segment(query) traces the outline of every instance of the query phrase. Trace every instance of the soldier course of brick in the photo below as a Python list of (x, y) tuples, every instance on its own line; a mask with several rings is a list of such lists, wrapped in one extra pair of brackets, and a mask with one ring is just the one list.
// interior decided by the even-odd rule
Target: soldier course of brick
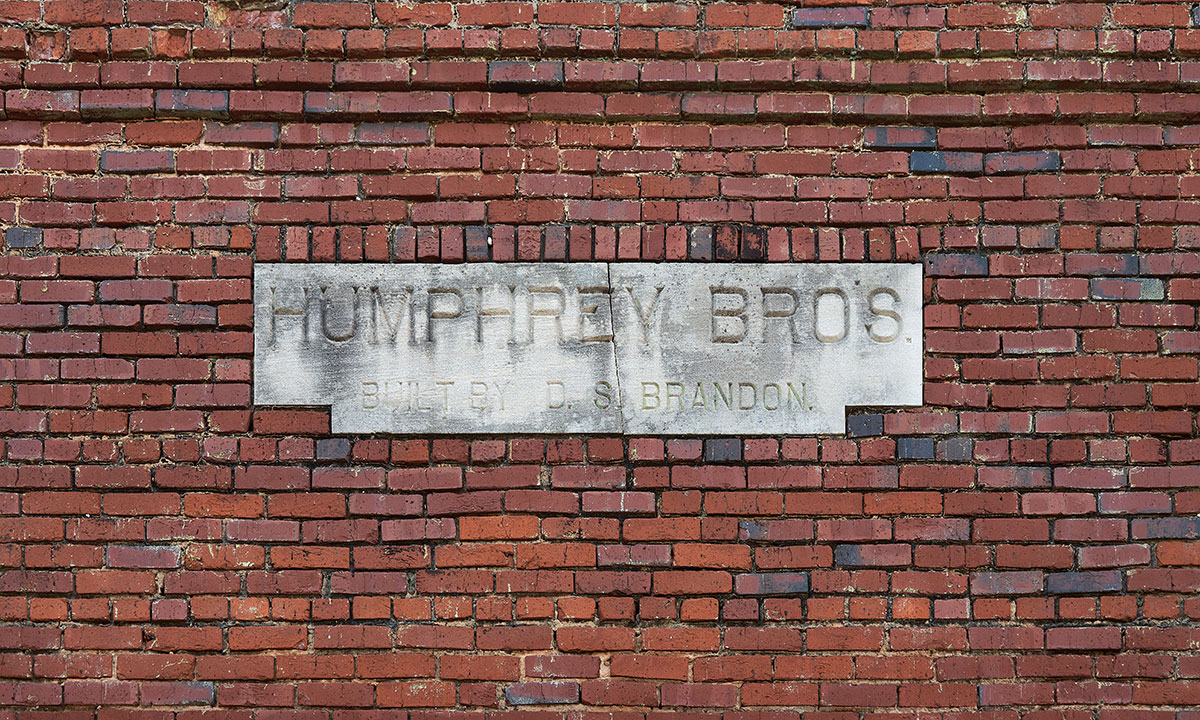
[[(0, 720), (1176, 720), (1200, 720), (1200, 437), (1197, 432), (1200, 267), (1200, 7), (1170, 2), (887, 4), (732, 2), (335, 2), (144, 0), (3, 0), (0, 16)], [(923, 262), (925, 275), (925, 406), (852, 409), (842, 437), (408, 437), (331, 435), (328, 409), (255, 407), (251, 401), (253, 263), (594, 261)]]

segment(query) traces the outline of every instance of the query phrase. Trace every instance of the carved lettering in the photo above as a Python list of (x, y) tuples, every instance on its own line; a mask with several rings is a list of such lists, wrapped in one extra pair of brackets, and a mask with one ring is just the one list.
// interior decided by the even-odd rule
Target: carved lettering
[(473, 380), (470, 384), (470, 399), (471, 407), (482, 410), (487, 408), (487, 383)]
[[(348, 307), (342, 310), (343, 319), (340, 323), (334, 322), (331, 327), (330, 317), (336, 314), (330, 310), (332, 304), (336, 303), (336, 298), (331, 298), (329, 289), (325, 287), (320, 287), (321, 299), (319, 303), (320, 309), (320, 323), (322, 334), (327, 340), (337, 343), (348, 341), (356, 335), (358, 326), (358, 287), (350, 286), (349, 291), (349, 301), (342, 303)], [(340, 324), (343, 329), (334, 330)]]
[[(610, 313), (598, 313), (603, 303), (608, 306), (611, 289), (603, 286), (578, 286), (577, 293), (579, 304), (579, 325), (577, 334), (582, 343), (607, 342), (612, 342), (614, 338), (611, 317)], [(606, 299), (602, 301), (593, 301), (590, 296), (598, 296)]]
[(814, 318), (814, 334), (821, 343), (836, 343), (844, 339), (849, 331), (850, 323), (850, 303), (845, 291), (840, 288), (832, 287), (827, 287), (819, 290), (813, 295)]
[(605, 381), (596, 381), (594, 388), (595, 397), (592, 403), (599, 409), (607, 409), (612, 406), (613, 400), (613, 386), (609, 383)]
[[(407, 288), (399, 293), (387, 292), (376, 286), (369, 288), (370, 301), (370, 340), (372, 344), (379, 342), (381, 327), (384, 332), (386, 340), (394, 343), (407, 319), (411, 330), (411, 288)], [(398, 295), (400, 299), (393, 306), (395, 313), (394, 318), (388, 308), (388, 298), (396, 298)]]
[(692, 264), (688, 263), (519, 263), (259, 264), (254, 267), (254, 320), (253, 401), (257, 406), (329, 406), (334, 433), (402, 434), (621, 434), (653, 436), (786, 435), (844, 431), (845, 408), (920, 404), (922, 397), (921, 267), (917, 264), (879, 263)]
[(454, 385), (454, 381), (438, 381), (436, 383), (442, 395), (442, 410), (449, 410), (449, 401), (450, 395), (449, 391), (450, 387)]
[(657, 286), (653, 288), (653, 293), (646, 299), (640, 299), (632, 286), (625, 286), (627, 291), (634, 306), (642, 331), (642, 343), (649, 343), (651, 339), (651, 327), (657, 311), (659, 298), (663, 290), (663, 286)]
[[(762, 299), (762, 314), (764, 318), (762, 340), (768, 343), (770, 331), (774, 325), (784, 324), (786, 328), (786, 342), (797, 343), (801, 341), (801, 333), (797, 327), (795, 315), (800, 306), (799, 294), (796, 290), (785, 287), (763, 287), (761, 291)], [(776, 323), (766, 322), (772, 319), (780, 321)]]
[(565, 383), (559, 380), (547, 381), (546, 388), (546, 406), (550, 409), (559, 409), (564, 407), (567, 403), (566, 398)]
[(461, 317), (466, 307), (462, 291), (455, 288), (431, 288), (428, 292), (426, 321), (426, 340), (431, 343), (435, 342), (436, 336), (434, 319), (447, 320)]
[(712, 332), (711, 339), (713, 343), (738, 343), (745, 339), (748, 328), (746, 310), (748, 299), (748, 291), (739, 287), (718, 287), (710, 287), (711, 327)]
[(554, 330), (554, 342), (561, 342), (563, 338), (563, 327), (562, 316), (566, 306), (563, 290), (557, 287), (548, 286), (546, 287), (528, 287), (529, 297), (529, 332), (531, 340), (537, 337), (535, 330), (535, 321), (539, 319), (549, 319)]
[(683, 384), (678, 382), (668, 382), (664, 384), (666, 389), (665, 406), (667, 410), (671, 409), (672, 399), (676, 400), (676, 404), (679, 408), (683, 408), (682, 400), (684, 388)]
[(269, 331), (268, 346), (275, 346), (277, 342), (277, 319), (282, 317), (291, 318), (300, 318), (303, 324), (303, 335), (307, 340), (307, 318), (309, 299), (307, 288), (300, 288), (299, 292), (303, 300), (299, 307), (294, 307), (282, 304), (279, 298), (280, 293), (278, 286), (273, 285), (269, 287), (270, 298), (269, 311)]
[(760, 383), (756, 381), (708, 381), (688, 382), (673, 380), (641, 381), (641, 410), (646, 411), (656, 411), (682, 413), (697, 411), (742, 413), (759, 410), (773, 411), (802, 412), (813, 409), (805, 405), (805, 384), (786, 381)]
[(800, 406), (806, 409), (810, 409), (805, 406), (805, 387), (803, 382), (799, 391), (798, 392), (792, 383), (788, 381), (787, 386), (787, 401), (789, 405), (794, 398)]
[[(421, 288), (347, 285), (297, 288), (298, 304), (284, 303), (278, 286), (271, 286), (267, 345), (277, 345), (281, 319), (301, 318), (302, 341), (309, 342), (309, 297), (317, 296), (319, 336), (330, 343), (346, 343), (362, 335), (367, 344), (414, 342), (435, 343), (449, 332), (450, 324), (438, 322), (473, 317), (475, 342), (497, 346), (543, 342), (613, 343), (614, 337), (611, 314), (603, 311), (610, 288), (602, 286), (564, 287), (508, 285)], [(803, 304), (798, 289), (780, 286), (751, 287), (713, 286), (709, 288), (711, 342), (726, 344), (751, 342), (801, 344), (805, 339), (800, 327)], [(849, 335), (852, 299), (842, 287), (823, 287), (812, 294), (813, 334), (821, 343), (838, 343)], [(866, 296), (865, 305), (871, 318), (865, 326), (872, 341), (883, 344), (896, 340), (903, 330), (899, 295), (893, 288), (879, 287)], [(646, 294), (626, 285), (643, 345), (657, 336), (663, 286), (653, 286)], [(367, 333), (359, 333), (360, 323), (366, 321)], [(753, 339), (747, 335), (751, 327), (757, 329)], [(751, 306), (751, 297), (758, 297), (761, 302)], [(424, 312), (414, 312), (414, 306), (424, 306)]]
[[(890, 288), (880, 288), (873, 291), (868, 297), (868, 309), (873, 315), (890, 320), (892, 327), (887, 331), (888, 323), (878, 320), (873, 320), (866, 325), (869, 337), (877, 343), (889, 343), (897, 339), (902, 331), (902, 323), (901, 316), (895, 309), (901, 301), (898, 293)], [(878, 302), (884, 298), (890, 299), (890, 303), (886, 306), (881, 307)], [(881, 331), (878, 326), (884, 325), (885, 330)]]
[[(485, 331), (489, 326), (500, 325), (503, 329), (500, 339), (500, 345), (507, 345), (513, 342), (515, 327), (515, 303), (514, 298), (515, 286), (498, 286), (488, 287), (477, 287), (478, 311), (476, 315), (476, 341), (483, 344), (485, 337)], [(499, 304), (496, 304), (497, 296), (500, 296)], [(491, 320), (500, 322), (487, 322)]]
[[(747, 410), (753, 408), (757, 403), (757, 388), (754, 383), (746, 382), (742, 382), (738, 384), (738, 408), (741, 410)], [(747, 389), (750, 393), (747, 395)]]
[(768, 383), (763, 386), (762, 393), (762, 399), (763, 407), (768, 410), (773, 411), (779, 408), (780, 403), (782, 396), (782, 392), (778, 384), (774, 383)]
[(734, 405), (734, 396), (733, 383), (731, 382), (726, 385), (719, 383), (713, 383), (716, 396), (714, 400), (714, 404), (719, 407), (719, 401), (723, 401), (727, 409), (733, 409)]
[[(641, 382), (642, 392), (642, 409), (646, 410), (657, 409), (660, 403), (659, 396), (659, 387), (658, 383), (652, 382)], [(650, 403), (651, 399), (653, 402), (652, 406)]]

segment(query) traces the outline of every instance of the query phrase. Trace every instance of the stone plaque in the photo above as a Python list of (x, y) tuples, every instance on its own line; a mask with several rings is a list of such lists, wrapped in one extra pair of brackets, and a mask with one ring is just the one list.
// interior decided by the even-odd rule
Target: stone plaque
[(608, 271), (604, 264), (443, 265), (258, 264), (255, 268), (255, 402), (264, 405), (332, 405), (332, 430), (341, 433), (389, 432), (403, 434), (512, 433), (620, 433), (621, 428)]
[(611, 264), (612, 291), (617, 361), (625, 429), (631, 434), (663, 435), (844, 433), (846, 406), (921, 405), (922, 393), (922, 300), (921, 266), (913, 264), (713, 264)]
[(334, 433), (729, 435), (843, 433), (846, 407), (920, 405), (922, 397), (922, 281), (918, 264), (853, 264), (538, 263), (532, 264), (257, 264), (254, 279), (255, 323), (254, 398), (259, 405), (331, 405)]

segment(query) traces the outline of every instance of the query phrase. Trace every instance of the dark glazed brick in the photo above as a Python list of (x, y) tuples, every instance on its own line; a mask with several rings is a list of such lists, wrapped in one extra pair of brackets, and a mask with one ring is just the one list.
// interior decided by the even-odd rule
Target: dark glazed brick
[(1091, 298), (1101, 300), (1163, 300), (1165, 296), (1165, 289), (1163, 281), (1159, 279), (1120, 278), (1091, 278), (1089, 286)]
[(768, 528), (763, 522), (755, 520), (739, 520), (739, 536), (745, 539), (752, 540), (767, 540)]
[(143, 702), (154, 705), (175, 706), (190, 705), (208, 705), (212, 703), (215, 697), (215, 684), (210, 682), (148, 682), (142, 684), (141, 697)]
[(393, 259), (410, 261), (415, 257), (416, 235), (415, 229), (409, 226), (397, 226), (391, 234), (391, 256)]
[(930, 277), (960, 277), (969, 276), (982, 277), (987, 276), (989, 265), (987, 256), (970, 254), (929, 254), (924, 259), (924, 270), (926, 275)]
[(316, 444), (316, 459), (321, 460), (344, 460), (349, 458), (352, 448), (352, 444), (350, 440), (345, 438), (320, 438)]
[(1118, 570), (1110, 571), (1051, 573), (1046, 577), (1046, 588), (1048, 593), (1057, 595), (1068, 594), (1087, 594), (1118, 591), (1122, 589), (1122, 573)]
[(847, 433), (849, 437), (864, 437), (877, 436), (883, 434), (884, 417), (880, 414), (860, 414), (856, 415), (850, 415), (847, 419)]
[(174, 167), (175, 158), (173, 152), (164, 150), (140, 150), (136, 151), (104, 151), (101, 155), (101, 169), (111, 172), (128, 173), (149, 173), (171, 171)]
[(35, 247), (41, 244), (43, 231), (38, 228), (16, 227), (5, 228), (5, 244), (11, 248), (30, 248)]
[(693, 260), (711, 261), (714, 257), (714, 249), (713, 232), (711, 226), (694, 226), (689, 229), (688, 246), (688, 257)]
[(1130, 530), (1132, 538), (1137, 539), (1179, 538), (1196, 539), (1200, 538), (1200, 517), (1179, 517), (1175, 518), (1133, 519)]
[(917, 151), (910, 155), (909, 170), (914, 173), (934, 174), (976, 173), (981, 171), (983, 166), (983, 157), (981, 153), (945, 151)]
[(543, 239), (543, 251), (544, 259), (548, 261), (564, 261), (567, 257), (567, 237), (566, 228), (562, 226), (552, 226), (544, 228)]
[(1067, 275), (1098, 276), (1135, 276), (1139, 274), (1140, 267), (1139, 256), (1130, 254), (1105, 254), (1101, 256), (1068, 256), (1066, 265)]
[(910, 565), (912, 561), (911, 547), (906, 544), (868, 544), (866, 545), (839, 545), (835, 547), (834, 556), (836, 565), (844, 567), (874, 567), (889, 566), (898, 567)]
[(1016, 571), (1014, 572), (980, 572), (972, 573), (970, 577), (970, 593), (977, 595), (1026, 595), (1042, 592), (1044, 577), (1042, 571)]
[(508, 702), (513, 705), (535, 705), (576, 703), (579, 699), (580, 690), (578, 682), (527, 682), (515, 684), (508, 687), (505, 692), (505, 696)]
[(793, 11), (792, 21), (793, 27), (799, 28), (812, 27), (866, 27), (868, 23), (868, 8), (798, 8)]
[(864, 145), (868, 147), (881, 148), (913, 149), (922, 148), (937, 148), (937, 130), (933, 127), (910, 127), (906, 126), (888, 127), (879, 126), (864, 128)]
[(722, 225), (716, 227), (714, 256), (717, 261), (728, 261), (738, 259), (739, 251), (739, 227), (730, 225)]
[(974, 444), (972, 439), (959, 437), (938, 441), (936, 451), (936, 458), (940, 460), (953, 461), (970, 461), (973, 457)]
[(270, 146), (278, 142), (279, 136), (279, 124), (272, 122), (249, 122), (233, 124), (228, 124), (217, 122), (207, 122), (205, 126), (204, 138), (206, 143), (216, 145)]
[(897, 456), (901, 459), (933, 459), (935, 456), (935, 442), (933, 438), (919, 438), (903, 437), (897, 439)]
[(738, 439), (706, 439), (704, 443), (704, 460), (710, 462), (740, 462), (743, 456), (742, 449), (742, 441)]
[(155, 107), (159, 114), (176, 117), (197, 118), (212, 118), (226, 116), (229, 108), (229, 96), (227, 91), (201, 90), (159, 90), (155, 97)]
[(488, 228), (480, 226), (469, 226), (464, 230), (465, 250), (465, 256), (468, 261), (484, 261), (488, 259), (489, 253), (489, 247)]
[(760, 573), (738, 574), (735, 579), (735, 593), (742, 595), (785, 595), (804, 594), (809, 591), (809, 578), (808, 573), (783, 572), (781, 573)]
[(1050, 172), (1059, 170), (1061, 166), (1061, 160), (1060, 153), (1056, 151), (1037, 151), (1033, 152), (1013, 152), (987, 153), (984, 158), (984, 169), (987, 174), (1012, 174), (1032, 172)]
[(172, 284), (165, 280), (152, 281), (142, 280), (109, 280), (100, 282), (98, 286), (99, 297), (102, 302), (163, 302), (172, 299)]
[(368, 123), (360, 126), (357, 131), (357, 137), (360, 144), (369, 145), (419, 145), (427, 143), (429, 139), (429, 125), (422, 123)]
[(488, 63), (488, 81), (490, 88), (498, 90), (513, 90), (560, 87), (563, 83), (563, 63), (553, 61), (530, 62), (524, 61), (495, 61)]
[(1020, 243), (1021, 247), (1031, 249), (1049, 249), (1054, 248), (1059, 239), (1059, 226), (1043, 226), (1041, 227), (1022, 227), (1019, 231)]
[(839, 545), (835, 547), (834, 557), (836, 565), (841, 566), (860, 566), (864, 564), (862, 561), (862, 546), (858, 545)]
[(766, 258), (767, 228), (757, 226), (743, 227), (741, 239), (741, 259), (747, 261), (761, 261)]

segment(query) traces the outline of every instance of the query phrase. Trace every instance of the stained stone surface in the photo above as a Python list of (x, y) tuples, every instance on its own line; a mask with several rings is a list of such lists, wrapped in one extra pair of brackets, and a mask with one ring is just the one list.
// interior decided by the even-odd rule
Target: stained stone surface
[(625, 429), (632, 434), (663, 435), (844, 433), (845, 406), (919, 405), (921, 400), (921, 273), (918, 265), (876, 264), (742, 264), (716, 265), (628, 263), (611, 265), (619, 378), (622, 384)]
[[(621, 431), (607, 267), (603, 264), (441, 265), (258, 264), (255, 268), (255, 403), (269, 405), (331, 405), (333, 433), (390, 432), (400, 434), (515, 433), (617, 433)], [(601, 408), (605, 387), (611, 400)]]
[(537, 263), (533, 264), (258, 264), (255, 268), (255, 402), (261, 405), (329, 405), (334, 433), (732, 435), (843, 433), (846, 407), (920, 405), (922, 385), (922, 284), (919, 264), (857, 264)]

